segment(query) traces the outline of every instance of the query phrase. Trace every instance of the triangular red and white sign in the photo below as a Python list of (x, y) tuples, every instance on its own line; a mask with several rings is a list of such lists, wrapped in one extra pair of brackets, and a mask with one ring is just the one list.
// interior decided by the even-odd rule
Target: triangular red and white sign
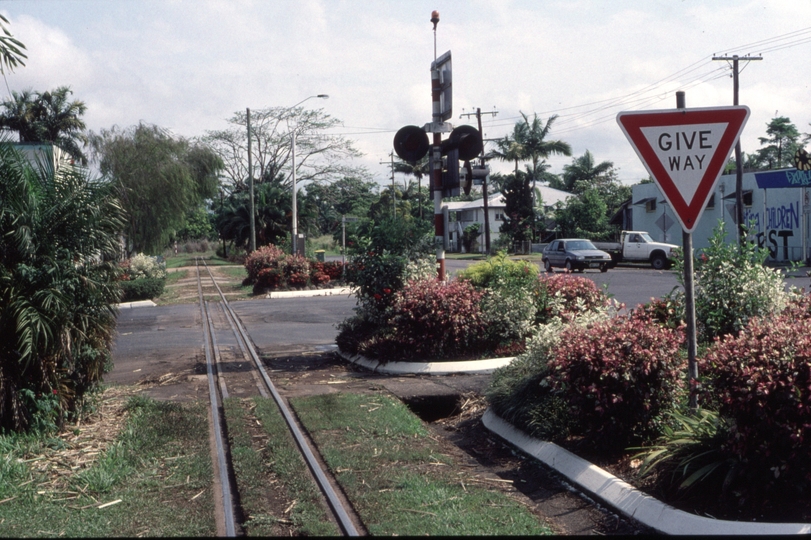
[(617, 121), (673, 210), (686, 232), (693, 232), (706, 205), (750, 114), (749, 108), (745, 106), (622, 112), (618, 114)]

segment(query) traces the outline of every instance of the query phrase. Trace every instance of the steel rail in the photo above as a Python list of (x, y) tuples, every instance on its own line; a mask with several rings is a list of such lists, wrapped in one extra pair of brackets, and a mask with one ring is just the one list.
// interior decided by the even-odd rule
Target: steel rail
[(346, 536), (360, 536), (342, 503), (335, 492), (330, 482), (309, 446), (294, 417), (272, 382), (255, 350), (247, 332), (240, 320), (229, 304), (204, 260), (202, 260), (222, 301), (222, 306), (227, 315), (234, 323), (255, 365), (279, 409), (305, 460), (317, 483), (327, 499), (328, 503), (340, 526)]
[(199, 265), (196, 260), (197, 282), (204, 338), (204, 345), (212, 422), (212, 429), (214, 433), (220, 484), (222, 496), (226, 537), (236, 537), (236, 527), (233, 506), (233, 492), (226, 459), (220, 409), (220, 401), (214, 379), (214, 366), (212, 360), (212, 351), (213, 328), (209, 327), (211, 321), (208, 315), (208, 308), (203, 296)]

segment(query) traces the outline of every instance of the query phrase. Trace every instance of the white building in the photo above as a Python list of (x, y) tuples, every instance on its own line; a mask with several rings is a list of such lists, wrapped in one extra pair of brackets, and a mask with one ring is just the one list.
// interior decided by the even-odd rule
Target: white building
[[(769, 260), (776, 262), (805, 261), (811, 254), (809, 250), (809, 187), (811, 183), (811, 171), (799, 171), (794, 168), (743, 174), (743, 187), (744, 221), (754, 225), (750, 237), (757, 241), (759, 246), (769, 250)], [(631, 229), (648, 231), (655, 240), (682, 245), (682, 227), (655, 183), (633, 185)], [(723, 221), (727, 242), (735, 242), (737, 238), (735, 219), (735, 174), (721, 176), (707, 205), (693, 233), (693, 245), (695, 250), (706, 248), (713, 231)]]
[[(473, 224), (478, 223), (481, 234), (477, 242), (477, 249), (480, 253), (485, 251), (484, 227), (484, 199), (482, 198), (473, 201), (443, 202), (443, 208), (448, 214), (455, 213), (455, 221), (447, 216), (445, 229), (448, 233), (449, 245), (445, 248), (451, 251), (461, 251), (461, 239), (464, 229)], [(506, 200), (500, 192), (488, 197), (488, 208), (491, 246), (496, 243), (500, 235), (499, 230), (505, 219)], [(552, 210), (556, 203), (565, 201), (573, 194), (546, 186), (536, 186), (535, 191), (540, 204), (546, 211)]]

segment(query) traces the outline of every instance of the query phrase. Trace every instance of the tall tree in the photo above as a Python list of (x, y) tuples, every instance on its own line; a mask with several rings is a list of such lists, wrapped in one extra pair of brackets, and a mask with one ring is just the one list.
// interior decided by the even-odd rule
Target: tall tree
[(505, 198), (505, 218), (500, 228), (500, 232), (508, 236), (513, 243), (531, 241), (533, 237), (533, 228), (535, 221), (535, 211), (533, 207), (530, 182), (529, 176), (519, 171), (518, 174), (506, 175), (501, 191)]
[(80, 100), (69, 101), (69, 97), (72, 92), (66, 85), (53, 90), (42, 93), (27, 90), (20, 93), (12, 92), (11, 98), (0, 103), (3, 110), (0, 114), (0, 128), (18, 132), (20, 142), (51, 143), (63, 149), (86, 165), (87, 158), (81, 148), (88, 142), (85, 133), (86, 126), (81, 117), (86, 112), (87, 106)]
[(570, 197), (562, 207), (557, 210), (555, 216), (561, 235), (568, 237), (579, 237), (597, 240), (606, 240), (610, 238), (612, 230), (608, 222), (606, 205), (598, 191), (593, 188), (589, 188), (578, 197)]
[(560, 184), (554, 182), (549, 186), (573, 193), (582, 193), (588, 188), (603, 184), (612, 182), (616, 180), (616, 175), (613, 162), (608, 161), (604, 161), (599, 164), (595, 163), (594, 157), (588, 149), (582, 156), (573, 159), (572, 163), (563, 167), (563, 172), (562, 176), (559, 180)]
[(105, 364), (109, 362), (115, 327), (114, 305), (119, 298), (117, 255), (119, 251), (118, 235), (123, 225), (123, 213), (108, 183), (95, 181), (84, 171), (62, 162), (55, 168), (52, 160), (45, 160), (34, 167), (4, 141), (0, 146), (0, 254), (0, 356), (0, 429), (23, 429), (30, 425), (40, 399), (56, 407), (47, 418), (39, 418), (46, 424), (58, 424), (88, 390), (100, 382)]
[(314, 182), (306, 185), (306, 194), (300, 199), (316, 210), (315, 222), (321, 234), (332, 234), (341, 227), (341, 220), (343, 215), (349, 215), (361, 217), (368, 215), (369, 207), (379, 198), (376, 192), (380, 186), (369, 179), (370, 175), (344, 177), (334, 182)]
[[(324, 132), (341, 122), (320, 110), (312, 110), (299, 107), (290, 108), (272, 107), (264, 109), (251, 110), (251, 154), (255, 183), (276, 181), (281, 176), (283, 186), (292, 186), (292, 133), (296, 133), (296, 170), (297, 182), (328, 181), (362, 173), (362, 169), (345, 164), (347, 160), (360, 156), (360, 152), (355, 149), (352, 142), (339, 135), (331, 135)], [(247, 185), (248, 171), (247, 111), (238, 111), (229, 121), (230, 127), (224, 130), (208, 131), (203, 139), (220, 157), (224, 163), (225, 187), (228, 191), (244, 189)]]
[(91, 140), (101, 172), (112, 180), (127, 215), (126, 233), (128, 242), (128, 251), (155, 253), (165, 248), (171, 234), (183, 227), (186, 214), (206, 199), (216, 196), (218, 192), (218, 174), (222, 166), (220, 158), (205, 145), (174, 136), (160, 127), (143, 123), (125, 129), (113, 128), (92, 136)]
[(799, 145), (800, 134), (795, 125), (786, 117), (780, 116), (772, 119), (767, 125), (767, 137), (759, 137), (759, 142), (764, 146), (757, 151), (758, 160), (761, 165), (769, 169), (774, 169), (792, 166), (793, 156)]
[(569, 144), (561, 140), (547, 140), (554, 122), (559, 117), (555, 115), (551, 116), (544, 124), (538, 117), (536, 112), (531, 121), (526, 114), (521, 113), (525, 127), (523, 131), (524, 139), (522, 143), (525, 159), (530, 161), (527, 171), (532, 182), (545, 179), (545, 172), (548, 167), (544, 163), (546, 159), (553, 155), (571, 156), (572, 150)]

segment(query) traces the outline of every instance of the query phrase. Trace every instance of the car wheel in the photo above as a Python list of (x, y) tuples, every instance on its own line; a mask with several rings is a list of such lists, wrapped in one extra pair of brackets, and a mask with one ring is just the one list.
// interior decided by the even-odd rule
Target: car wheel
[(544, 267), (546, 271), (546, 272), (551, 273), (553, 272), (553, 268), (550, 261), (548, 259), (544, 261)]
[(571, 273), (573, 271), (573, 267), (571, 261), (567, 259), (565, 262), (565, 267), (566, 271)]
[(651, 259), (651, 264), (652, 268), (658, 270), (662, 270), (666, 268), (667, 264), (667, 260), (665, 256), (661, 254), (655, 254)]
[(609, 268), (609, 266), (608, 264), (604, 264), (600, 267), (600, 271), (603, 273), (607, 272)]

